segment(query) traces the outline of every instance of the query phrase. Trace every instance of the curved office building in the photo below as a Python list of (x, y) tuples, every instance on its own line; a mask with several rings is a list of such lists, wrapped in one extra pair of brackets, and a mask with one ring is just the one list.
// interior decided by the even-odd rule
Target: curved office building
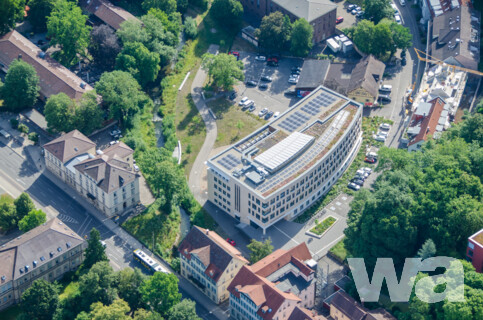
[(241, 222), (262, 228), (264, 232), (270, 226), (282, 219), (292, 219), (308, 208), (323, 195), (328, 192), (333, 185), (344, 172), (357, 153), (362, 141), (362, 105), (346, 97), (324, 87), (318, 87), (303, 99), (280, 116), (214, 157), (207, 162), (208, 170), (208, 186), (209, 200), (223, 210)]

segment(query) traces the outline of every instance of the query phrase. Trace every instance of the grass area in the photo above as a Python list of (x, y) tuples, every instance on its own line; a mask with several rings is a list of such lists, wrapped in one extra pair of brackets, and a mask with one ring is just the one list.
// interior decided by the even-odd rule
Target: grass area
[(347, 250), (345, 249), (344, 240), (345, 239), (342, 239), (334, 246), (330, 249), (330, 253), (337, 259), (342, 263), (346, 260), (347, 254)]
[(342, 176), (337, 181), (326, 195), (323, 196), (309, 208), (296, 218), (294, 221), (298, 223), (304, 223), (321, 210), (337, 197), (341, 192), (351, 195), (355, 192), (346, 187), (348, 183), (358, 169), (363, 166), (375, 168), (374, 164), (365, 163), (364, 160), (366, 151), (365, 146), (368, 145), (372, 145), (378, 147), (382, 146), (383, 142), (378, 142), (373, 139), (372, 131), (376, 132), (380, 124), (385, 122), (392, 124), (393, 122), (382, 117), (375, 116), (377, 117), (363, 117), (362, 125), (363, 135), (363, 140), (359, 151), (352, 163)]
[(11, 307), (10, 307), (7, 309), (0, 312), (0, 319), (5, 320), (16, 320), (17, 318), (22, 312), (19, 305), (15, 305)]
[(209, 102), (208, 105), (215, 114), (217, 118), (216, 122), (217, 124), (218, 135), (215, 144), (215, 148), (232, 144), (242, 138), (259, 128), (266, 122), (247, 111), (242, 111), (240, 107), (223, 98), (219, 98)]
[(79, 291), (79, 283), (76, 281), (72, 281), (68, 283), (63, 290), (59, 295), (59, 300), (61, 301), (69, 298), (74, 294)]
[(330, 216), (331, 217), (328, 217), (321, 222), (319, 224), (318, 220), (315, 220), (316, 225), (309, 231), (318, 235), (321, 235), (331, 227), (336, 221), (336, 219), (335, 218)]

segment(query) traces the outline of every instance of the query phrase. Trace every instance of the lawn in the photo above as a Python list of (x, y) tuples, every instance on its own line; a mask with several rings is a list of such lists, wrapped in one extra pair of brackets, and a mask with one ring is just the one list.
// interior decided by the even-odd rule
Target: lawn
[(217, 118), (216, 122), (218, 135), (215, 144), (215, 148), (232, 144), (242, 138), (264, 125), (266, 121), (261, 119), (247, 111), (242, 111), (240, 107), (223, 98), (218, 98), (207, 103), (215, 114)]
[(334, 256), (335, 256), (337, 260), (342, 263), (346, 260), (347, 255), (347, 251), (345, 248), (344, 243), (344, 239), (342, 239), (334, 246), (330, 249), (330, 253)]
[(315, 221), (316, 225), (309, 231), (318, 235), (322, 235), (325, 232), (338, 220), (331, 216), (326, 218), (321, 222), (319, 223), (317, 219)]

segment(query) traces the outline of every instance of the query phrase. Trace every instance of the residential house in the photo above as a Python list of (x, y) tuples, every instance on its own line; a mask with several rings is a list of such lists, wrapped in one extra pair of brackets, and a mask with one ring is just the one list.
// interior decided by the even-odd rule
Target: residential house
[(0, 68), (6, 73), (11, 63), (16, 59), (21, 59), (34, 67), (39, 78), (40, 98), (45, 100), (51, 96), (63, 92), (72, 99), (79, 100), (85, 92), (94, 89), (69, 70), (53, 59), (39, 48), (33, 43), (18, 32), (13, 30), (0, 37)]
[(475, 268), (477, 272), (483, 273), (483, 229), (482, 229), (468, 238), (468, 243), (466, 252), (466, 256), (467, 260), (471, 262)]
[(122, 23), (128, 20), (132, 20), (141, 21), (130, 13), (122, 8), (114, 5), (110, 2), (106, 0), (80, 0), (79, 4), (82, 8), (102, 21), (111, 27), (115, 30), (119, 29)]
[(138, 204), (140, 200), (139, 187), (139, 174), (134, 170), (133, 161), (133, 150), (122, 142), (112, 145), (103, 151), (96, 150), (96, 144), (78, 131), (74, 130), (44, 145), (46, 168), (72, 187), (91, 203), (108, 216), (119, 214)]
[(350, 296), (343, 290), (339, 290), (333, 294), (330, 298), (330, 318), (337, 320), (396, 320), (396, 318), (388, 312), (381, 308), (373, 310), (369, 310), (362, 306)]
[(329, 37), (335, 33), (335, 25), (337, 5), (328, 0), (244, 0), (240, 0), (243, 6), (245, 11), (252, 16), (256, 16), (260, 19), (273, 12), (279, 11), (288, 16), (292, 22), (299, 19), (303, 18), (309, 22), (314, 28), (313, 39), (315, 43), (322, 41)]
[(305, 308), (313, 308), (315, 304), (315, 272), (313, 268), (316, 264), (311, 255), (305, 243), (300, 244), (288, 250), (279, 249), (251, 266), (243, 266), (230, 285), (228, 289), (230, 293), (230, 314), (235, 319), (262, 319), (266, 320), (273, 319), (281, 320), (294, 319), (305, 319), (295, 317), (294, 313), (310, 315), (310, 312), (304, 312)]
[(0, 247), (0, 311), (14, 304), (19, 303), (23, 292), (31, 286), (34, 281), (41, 279), (51, 282), (58, 280), (66, 273), (75, 270), (82, 262), (84, 257), (83, 253), (87, 245), (86, 241), (72, 230), (59, 219), (55, 218), (43, 224), (8, 242)]
[(382, 80), (385, 68), (385, 64), (378, 60), (374, 56), (370, 55), (361, 59), (357, 64), (345, 63), (331, 63), (328, 73), (325, 79), (324, 85), (329, 88), (350, 98), (366, 105), (371, 105), (377, 99), (378, 95), (380, 82)]
[(180, 244), (178, 248), (181, 259), (181, 275), (193, 283), (199, 288), (212, 300), (218, 304), (226, 300), (229, 296), (228, 287), (240, 269), (249, 263), (236, 248), (219, 236), (216, 232), (194, 226)]

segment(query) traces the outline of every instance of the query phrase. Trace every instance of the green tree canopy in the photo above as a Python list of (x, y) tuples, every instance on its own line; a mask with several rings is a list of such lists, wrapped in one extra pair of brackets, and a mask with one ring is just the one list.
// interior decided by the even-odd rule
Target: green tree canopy
[(261, 47), (273, 52), (277, 52), (281, 51), (286, 48), (290, 38), (292, 27), (288, 16), (284, 16), (281, 12), (277, 11), (267, 16), (263, 17), (260, 28), (255, 32), (259, 39), (259, 43)]
[(184, 31), (187, 37), (187, 38), (192, 39), (196, 38), (198, 31), (197, 27), (196, 20), (190, 17), (186, 17), (185, 19), (184, 26)]
[(16, 227), (17, 224), (16, 213), (15, 207), (13, 203), (5, 202), (0, 202), (0, 228), (4, 231), (8, 231)]
[(106, 256), (105, 249), (101, 242), (100, 234), (98, 230), (94, 228), (92, 228), (88, 242), (88, 246), (85, 251), (85, 256), (83, 264), (83, 268), (87, 270), (91, 268), (95, 264), (102, 261), (108, 261), (107, 254)]
[(117, 35), (114, 32), (112, 28), (105, 24), (103, 24), (93, 28), (90, 34), (89, 52), (93, 57), (95, 63), (101, 67), (110, 70), (114, 68), (115, 62), (115, 57), (120, 53), (121, 49)]
[(94, 90), (84, 93), (79, 103), (75, 109), (74, 127), (86, 135), (90, 135), (93, 131), (98, 129), (102, 127), (103, 121), (103, 112), (98, 103), (96, 92)]
[(43, 32), (47, 31), (47, 17), (50, 16), (52, 10), (54, 6), (56, 0), (31, 0), (27, 3), (30, 9), (28, 13), (28, 19), (34, 29), (38, 32)]
[(197, 316), (195, 306), (195, 302), (189, 299), (183, 299), (182, 301), (172, 307), (171, 308), (168, 312), (167, 320), (200, 320), (202, 319)]
[(95, 86), (96, 92), (102, 96), (104, 105), (108, 108), (110, 117), (111, 118), (119, 120), (124, 124), (131, 125), (130, 118), (139, 111), (140, 107), (147, 102), (147, 98), (136, 80), (129, 73), (122, 71), (115, 71), (103, 73), (100, 79)]
[(180, 302), (181, 298), (181, 294), (178, 291), (178, 279), (174, 274), (170, 273), (168, 274), (160, 272), (156, 272), (153, 276), (144, 281), (140, 288), (144, 303), (150, 306), (151, 309), (163, 315), (166, 315), (169, 309)]
[(89, 319), (94, 320), (129, 320), (132, 318), (127, 315), (130, 311), (128, 303), (121, 299), (116, 299), (112, 304), (108, 305), (104, 305), (100, 302), (96, 302), (91, 305), (91, 311), (89, 315)]
[(307, 20), (302, 18), (295, 21), (292, 27), (292, 30), (290, 38), (291, 44), (291, 53), (296, 56), (304, 57), (308, 55), (309, 52), (312, 48), (313, 27), (309, 24)]
[(237, 79), (238, 80), (244, 80), (243, 65), (242, 61), (237, 61), (235, 56), (222, 53), (217, 55), (207, 53), (202, 56), (202, 67), (207, 70), (210, 78), (215, 86), (223, 89), (224, 90), (231, 90)]
[(273, 247), (271, 243), (271, 239), (267, 239), (263, 242), (258, 241), (254, 239), (252, 239), (250, 243), (247, 247), (250, 251), (250, 261), (252, 264), (257, 262), (272, 253), (273, 249)]
[(365, 0), (364, 3), (365, 7), (364, 8), (366, 16), (371, 17), (372, 22), (377, 23), (384, 18), (393, 18), (394, 12), (391, 6), (391, 1), (387, 0)]
[(363, 20), (358, 23), (356, 28), (354, 29), (353, 38), (354, 44), (363, 52), (368, 53), (372, 53), (373, 45), (376, 46), (374, 35), (375, 29), (374, 23), (368, 20)]
[(133, 269), (129, 268), (125, 268), (119, 272), (119, 280), (118, 289), (120, 298), (127, 302), (132, 310), (137, 310), (142, 304), (142, 297), (139, 288), (142, 283), (146, 277), (138, 268)]
[(51, 320), (59, 302), (58, 288), (56, 284), (48, 282), (43, 279), (38, 279), (32, 283), (32, 285), (22, 294), (21, 301), (21, 308), (24, 313), (28, 315), (31, 319), (46, 320)]
[(68, 132), (74, 129), (74, 118), (75, 110), (76, 106), (74, 101), (64, 93), (62, 92), (55, 95), (50, 96), (46, 103), (44, 110), (45, 117), (49, 129), (56, 132)]
[(162, 24), (167, 33), (166, 37), (169, 38), (165, 40), (166, 44), (173, 45), (177, 45), (179, 41), (179, 36), (181, 31), (182, 21), (181, 14), (178, 12), (174, 12), (169, 15), (163, 11), (159, 9), (153, 8), (148, 11), (148, 15), (156, 17)]
[(160, 69), (159, 62), (160, 62), (160, 58), (158, 54), (151, 52), (140, 42), (126, 43), (116, 60), (116, 67), (121, 70), (130, 72), (138, 81), (143, 86), (155, 80)]
[(91, 27), (86, 24), (87, 16), (82, 14), (82, 11), (75, 2), (64, 0), (56, 0), (55, 5), (50, 15), (47, 19), (47, 24), (48, 36), (51, 37), (50, 45), (59, 45), (61, 49), (57, 56), (60, 63), (66, 66), (69, 66), (77, 62), (77, 54), (84, 56), (89, 43), (89, 38)]
[(24, 16), (25, 0), (1, 0), (0, 5), (0, 35), (7, 33), (10, 29), (14, 28), (16, 23), (22, 20)]
[(22, 60), (16, 59), (10, 65), (6, 75), (4, 84), (1, 88), (1, 96), (4, 101), (4, 106), (11, 111), (18, 111), (27, 108), (32, 107), (35, 103), (38, 96), (39, 86), (39, 79), (35, 70), (31, 65)]
[(39, 210), (33, 209), (35, 210), (32, 210), (24, 217), (19, 221), (18, 226), (21, 231), (26, 232), (31, 230), (47, 221), (46, 216), (46, 215), (42, 210), (38, 209)]
[(148, 311), (144, 309), (137, 309), (134, 313), (134, 320), (164, 320), (162, 316), (161, 315), (157, 313), (152, 311)]
[(112, 267), (110, 266), (108, 261), (101, 261), (93, 265), (87, 274), (82, 275), (79, 280), (79, 292), (81, 308), (84, 310), (88, 310), (92, 303), (99, 302), (106, 305), (113, 303), (113, 301), (117, 299), (117, 292), (116, 285), (118, 282), (118, 274), (113, 272)]
[(15, 199), (14, 203), (16, 210), (16, 215), (18, 220), (20, 220), (24, 217), (31, 211), (35, 209), (35, 206), (29, 195), (25, 192), (22, 192), (20, 196)]
[(170, 14), (176, 11), (177, 7), (177, 0), (144, 0), (142, 4), (143, 10), (148, 11), (153, 8), (159, 9), (167, 13), (168, 14)]
[(240, 1), (234, 0), (214, 0), (211, 7), (210, 11), (214, 18), (218, 24), (230, 29), (231, 31), (236, 32), (240, 29), (242, 22), (244, 9)]
[(371, 53), (378, 57), (385, 57), (388, 51), (394, 53), (396, 49), (393, 42), (391, 29), (386, 23), (380, 23), (375, 26), (374, 31), (374, 38), (375, 42), (372, 46), (372, 51)]
[(417, 255), (424, 260), (430, 257), (433, 257), (436, 253), (436, 247), (434, 243), (431, 239), (427, 239), (422, 246), (418, 251)]

